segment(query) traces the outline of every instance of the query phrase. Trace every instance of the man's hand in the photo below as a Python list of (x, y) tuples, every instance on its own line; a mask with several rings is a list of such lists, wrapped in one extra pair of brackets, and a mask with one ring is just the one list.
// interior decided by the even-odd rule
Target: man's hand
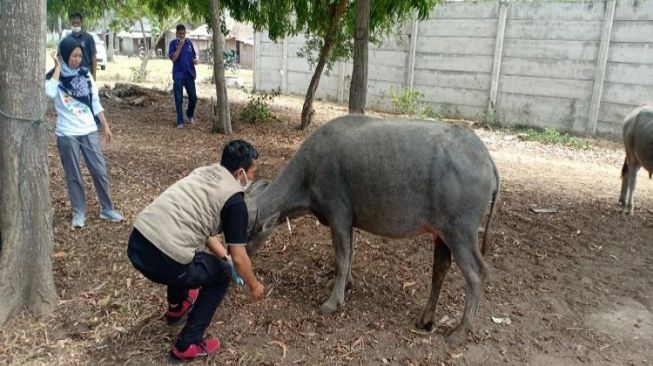
[(193, 60), (193, 64), (197, 65), (199, 63), (197, 58), (194, 58)]
[(252, 296), (256, 301), (260, 300), (263, 296), (264, 287), (257, 279), (252, 270), (251, 262), (247, 254), (245, 246), (229, 246), (229, 251), (236, 270), (240, 276), (242, 278), (249, 288)]
[(170, 56), (171, 59), (173, 63), (176, 62), (179, 57), (185, 43), (185, 37), (183, 38), (177, 38), (178, 42), (175, 50)]
[(264, 290), (265, 289), (263, 285), (258, 281), (257, 280), (254, 286), (254, 287), (250, 289), (250, 292), (255, 301), (259, 301), (263, 298)]

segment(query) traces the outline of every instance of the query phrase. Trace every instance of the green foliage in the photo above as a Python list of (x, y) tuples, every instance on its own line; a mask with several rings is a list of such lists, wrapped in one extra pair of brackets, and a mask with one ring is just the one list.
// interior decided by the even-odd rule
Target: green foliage
[(240, 113), (239, 117), (241, 121), (251, 123), (267, 123), (279, 121), (271, 112), (269, 103), (275, 98), (281, 94), (280, 89), (276, 89), (270, 92), (262, 92), (252, 93), (247, 103)]
[(396, 89), (391, 85), (391, 99), (394, 106), (398, 113), (402, 114), (413, 115), (418, 114), (419, 110), (419, 100), (423, 95), (419, 90), (408, 88), (401, 89)]
[[(270, 38), (274, 40), (279, 40), (287, 36), (303, 33), (307, 39), (307, 43), (299, 50), (298, 55), (307, 59), (311, 65), (315, 65), (331, 22), (340, 0), (309, 0), (297, 1), (285, 0), (273, 1), (257, 0), (239, 1), (231, 0), (222, 2), (236, 20), (251, 22), (256, 31), (267, 30)], [(402, 34), (401, 24), (412, 16), (412, 12), (416, 11), (419, 18), (424, 19), (428, 17), (430, 10), (441, 0), (376, 0), (371, 2), (370, 19), (370, 43), (379, 44), (381, 40), (395, 34)], [(353, 40), (355, 25), (356, 1), (347, 1), (346, 8), (336, 34), (332, 34), (334, 41), (333, 47), (327, 58), (327, 69), (331, 69), (332, 64), (336, 61), (350, 59), (353, 51)]]
[(68, 15), (72, 12), (78, 11), (84, 15), (84, 23), (88, 25), (90, 20), (101, 18), (106, 10), (118, 8), (122, 4), (122, 0), (47, 0), (47, 10), (48, 16), (61, 16), (65, 25), (68, 21)]
[(431, 105), (426, 105), (428, 106), (424, 107), (420, 113), (420, 117), (423, 118), (427, 118), (439, 120), (443, 119), (444, 115), (440, 112), (436, 112)]
[(113, 31), (127, 30), (133, 26), (146, 19), (150, 22), (152, 43), (162, 34), (181, 21), (189, 20), (191, 16), (187, 6), (183, 5), (174, 10), (174, 11), (166, 7), (156, 7), (155, 1), (124, 0), (120, 0), (122, 4), (119, 8), (115, 9), (111, 22), (109, 26)]
[[(59, 42), (57, 38), (48, 38), (46, 41), (46, 48), (48, 49), (52, 49), (52, 53), (53, 51), (58, 49)], [(49, 51), (48, 54), (50, 53)]]
[[(340, 30), (336, 35), (336, 39), (328, 56), (327, 55), (326, 66), (327, 72), (331, 71), (334, 64), (339, 61), (351, 58), (353, 50), (353, 39), (347, 39)], [(306, 41), (302, 47), (297, 52), (297, 56), (300, 57), (305, 58), (311, 67), (315, 67), (319, 60), (319, 54), (324, 43), (324, 39), (316, 34), (307, 33), (305, 35)]]
[(132, 66), (131, 68), (130, 66), (131, 74), (131, 81), (139, 83), (142, 83), (147, 81), (148, 72), (149, 71), (145, 70), (141, 73), (141, 68), (136, 66)]
[[(144, 0), (143, 2), (147, 4), (157, 15), (161, 17), (180, 16), (188, 9), (193, 20), (202, 20), (210, 24), (210, 0)], [(222, 8), (225, 9), (225, 1), (220, 1)]]
[(412, 116), (416, 116), (423, 119), (433, 119), (440, 120), (445, 117), (443, 111), (436, 111), (431, 105), (420, 103), (420, 98), (423, 98), (423, 93), (416, 89), (407, 88), (401, 89), (396, 89), (391, 85), (391, 99), (396, 111), (401, 114)]
[[(307, 58), (310, 65), (315, 65), (325, 37), (329, 31), (329, 26), (341, 0), (221, 0), (220, 5), (223, 10), (227, 10), (234, 19), (252, 23), (256, 31), (267, 31), (270, 38), (276, 40), (289, 36), (304, 33), (308, 40), (297, 54)], [(72, 10), (81, 10), (88, 16), (101, 17), (106, 10), (112, 10), (117, 13), (111, 28), (115, 30), (129, 28), (137, 18), (146, 17), (153, 22), (153, 40), (159, 32), (165, 31), (163, 19), (172, 19), (191, 20), (202, 19), (210, 23), (210, 0), (50, 0), (48, 4), (48, 13), (65, 15)], [(371, 3), (370, 18), (370, 43), (379, 44), (382, 39), (401, 34), (401, 24), (412, 16), (414, 10), (420, 19), (425, 19), (433, 7), (442, 0), (376, 0)], [(350, 59), (353, 51), (353, 39), (355, 24), (355, 1), (347, 1), (346, 8), (334, 39), (334, 44), (327, 58), (327, 69), (330, 70), (334, 62)]]
[(549, 127), (541, 130), (530, 128), (526, 130), (524, 135), (521, 135), (521, 139), (528, 141), (537, 141), (545, 144), (562, 145), (577, 149), (589, 149), (592, 145), (589, 141), (574, 137), (566, 133), (562, 133), (554, 128)]
[(492, 129), (492, 128), (496, 128), (500, 127), (500, 125), (497, 119), (496, 112), (492, 110), (485, 113), (481, 114), (478, 123), (480, 126)]

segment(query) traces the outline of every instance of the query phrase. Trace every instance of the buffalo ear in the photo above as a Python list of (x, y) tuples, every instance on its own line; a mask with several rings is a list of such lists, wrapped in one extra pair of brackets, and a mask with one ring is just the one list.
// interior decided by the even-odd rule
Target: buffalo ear
[(248, 211), (248, 226), (247, 231), (248, 237), (251, 237), (252, 235), (258, 219), (258, 215), (259, 211), (256, 207), (251, 207), (251, 205), (249, 205), (248, 207), (247, 205)]
[(250, 236), (254, 228), (258, 219), (258, 201), (260, 194), (267, 188), (271, 181), (265, 180), (261, 180), (253, 183), (245, 192), (245, 197), (244, 195), (245, 202), (248, 212), (249, 219), (248, 226), (248, 232)]
[(248, 196), (253, 196), (253, 197), (257, 196), (269, 186), (270, 182), (269, 180), (260, 180), (253, 182), (249, 188), (245, 191), (245, 195)]
[(279, 221), (280, 213), (275, 213), (263, 221), (262, 230), (262, 232), (267, 232), (271, 230), (277, 226)]

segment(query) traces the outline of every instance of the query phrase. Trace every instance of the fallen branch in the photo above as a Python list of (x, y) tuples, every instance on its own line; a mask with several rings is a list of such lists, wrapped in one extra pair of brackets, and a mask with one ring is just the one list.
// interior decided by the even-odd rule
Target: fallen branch
[(283, 342), (277, 341), (270, 341), (269, 344), (273, 344), (278, 346), (282, 349), (283, 353), (282, 360), (286, 358), (287, 354), (287, 347)]

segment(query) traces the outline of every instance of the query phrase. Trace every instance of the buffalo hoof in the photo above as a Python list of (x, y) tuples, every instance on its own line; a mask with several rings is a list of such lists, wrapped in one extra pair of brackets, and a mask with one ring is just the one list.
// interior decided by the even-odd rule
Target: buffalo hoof
[(625, 207), (623, 210), (623, 214), (626, 215), (630, 216), (634, 215), (634, 209), (632, 208)]
[(467, 330), (465, 329), (461, 329), (461, 327), (457, 327), (451, 331), (446, 334), (444, 340), (450, 345), (459, 345), (465, 341), (467, 336)]
[(416, 322), (416, 328), (427, 332), (433, 332), (436, 328), (435, 323), (432, 321), (428, 321), (424, 323), (422, 319), (418, 319)]
[(337, 304), (334, 304), (327, 301), (319, 307), (319, 313), (323, 315), (327, 315), (332, 314), (337, 311)]

